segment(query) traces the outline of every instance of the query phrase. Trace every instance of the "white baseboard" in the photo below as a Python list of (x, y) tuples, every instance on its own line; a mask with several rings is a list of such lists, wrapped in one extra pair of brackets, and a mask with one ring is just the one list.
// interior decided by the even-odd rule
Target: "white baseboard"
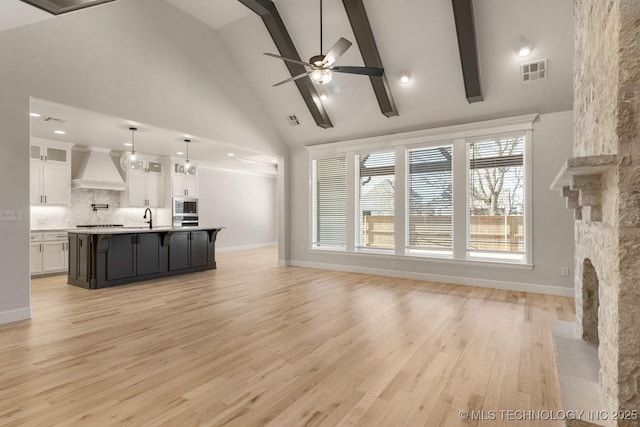
[(0, 312), (0, 324), (10, 323), (23, 320), (30, 319), (32, 318), (32, 311), (31, 307), (26, 307), (24, 308), (11, 310)]
[(287, 260), (278, 260), (278, 267), (286, 267), (291, 266), (291, 262)]
[(413, 272), (342, 265), (292, 260), (287, 263), (290, 266), (350, 272), (417, 280), (421, 280), (462, 285), (533, 293), (562, 296), (574, 297), (574, 289), (565, 287), (503, 281), (480, 279), (470, 277), (452, 276)]
[(277, 246), (277, 242), (266, 242), (264, 243), (253, 244), (225, 247), (221, 247), (223, 248), (216, 247), (216, 252), (227, 252), (243, 250), (253, 249), (271, 246)]

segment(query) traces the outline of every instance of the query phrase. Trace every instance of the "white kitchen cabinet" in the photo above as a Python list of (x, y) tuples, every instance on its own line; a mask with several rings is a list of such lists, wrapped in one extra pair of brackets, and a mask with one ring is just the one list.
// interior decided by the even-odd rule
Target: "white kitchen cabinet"
[(30, 171), (30, 205), (55, 205), (62, 206), (70, 204), (71, 189), (70, 168), (70, 145), (53, 141), (49, 141), (33, 137), (30, 149), (31, 156)]
[(70, 180), (70, 171), (68, 165), (55, 163), (51, 164), (46, 162), (32, 161), (30, 167), (30, 200), (32, 205), (69, 205), (71, 189)]
[(164, 207), (164, 179), (162, 174), (141, 171), (139, 172), (132, 171), (127, 174), (127, 203), (129, 207)]
[(69, 163), (70, 153), (68, 147), (62, 146), (53, 146), (43, 140), (35, 138), (30, 146), (30, 158), (33, 160), (46, 161), (48, 162), (65, 164)]
[(68, 271), (68, 260), (69, 252), (67, 232), (47, 232), (43, 233), (31, 233), (31, 275), (54, 273), (63, 273)]
[(198, 178), (195, 176), (175, 174), (172, 177), (172, 195), (178, 197), (198, 197), (199, 189), (199, 185)]
[(42, 273), (68, 270), (68, 250), (67, 248), (68, 242), (43, 242), (42, 247)]
[(38, 233), (35, 233), (30, 236), (31, 241), (30, 248), (30, 264), (31, 274), (38, 274), (42, 272), (42, 235)]

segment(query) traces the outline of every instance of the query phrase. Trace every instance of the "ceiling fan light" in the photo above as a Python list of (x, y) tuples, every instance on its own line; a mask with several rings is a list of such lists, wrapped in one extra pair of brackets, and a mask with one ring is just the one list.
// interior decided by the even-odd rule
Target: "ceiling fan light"
[(332, 80), (332, 71), (328, 69), (316, 69), (318, 70), (314, 70), (311, 74), (311, 77), (314, 82), (320, 85), (322, 85), (326, 84)]

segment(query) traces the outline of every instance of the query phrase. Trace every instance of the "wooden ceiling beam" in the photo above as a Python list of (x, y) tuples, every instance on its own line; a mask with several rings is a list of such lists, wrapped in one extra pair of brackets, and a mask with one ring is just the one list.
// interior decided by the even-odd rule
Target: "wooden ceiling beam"
[[(237, 0), (262, 18), (265, 26), (272, 38), (281, 56), (301, 60), (293, 42), (280, 16), (274, 3), (270, 0)], [(322, 128), (332, 128), (333, 125), (325, 109), (321, 102), (318, 92), (309, 78), (302, 78), (294, 82), (317, 125)], [(303, 65), (283, 61), (290, 73), (292, 77), (308, 72)]]
[(469, 103), (479, 102), (483, 101), (479, 70), (475, 28), (474, 21), (472, 0), (452, 0), (453, 11), (454, 15), (460, 57), (466, 96)]
[[(384, 68), (377, 47), (362, 0), (343, 0), (344, 6), (364, 62), (365, 67)], [(385, 116), (390, 117), (399, 115), (385, 74), (379, 77), (373, 76), (369, 77), (381, 111)]]

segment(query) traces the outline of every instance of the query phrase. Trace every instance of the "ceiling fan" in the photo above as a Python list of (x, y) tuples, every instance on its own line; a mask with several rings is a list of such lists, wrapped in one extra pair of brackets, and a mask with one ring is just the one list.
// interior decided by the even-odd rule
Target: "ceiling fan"
[(320, 0), (320, 54), (311, 57), (307, 63), (298, 59), (284, 57), (270, 53), (264, 53), (264, 55), (281, 59), (285, 61), (303, 65), (309, 68), (309, 71), (287, 79), (273, 85), (277, 86), (309, 76), (317, 84), (324, 85), (330, 82), (333, 76), (333, 72), (374, 76), (381, 76), (385, 73), (383, 68), (352, 66), (334, 66), (337, 59), (345, 53), (350, 47), (352, 43), (346, 39), (341, 37), (332, 47), (326, 55), (321, 54), (323, 50), (322, 11), (323, 0)]

